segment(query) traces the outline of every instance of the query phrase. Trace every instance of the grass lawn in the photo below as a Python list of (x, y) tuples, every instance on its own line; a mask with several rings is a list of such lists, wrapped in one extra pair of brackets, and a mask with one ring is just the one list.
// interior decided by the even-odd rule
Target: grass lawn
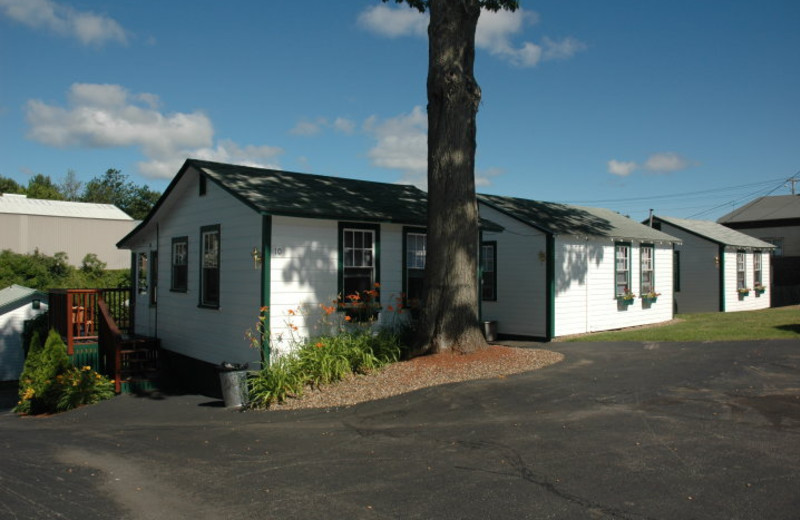
[(678, 314), (673, 321), (663, 325), (655, 325), (625, 330), (595, 333), (566, 338), (561, 341), (584, 341), (696, 341), (743, 340), (762, 339), (800, 339), (800, 306), (792, 306), (757, 311), (720, 313)]

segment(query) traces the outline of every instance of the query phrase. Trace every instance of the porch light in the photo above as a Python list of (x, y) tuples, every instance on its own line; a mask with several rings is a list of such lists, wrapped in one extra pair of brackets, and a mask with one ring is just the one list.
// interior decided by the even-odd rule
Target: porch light
[(253, 259), (254, 265), (254, 269), (257, 269), (262, 265), (263, 257), (261, 253), (257, 247), (254, 247), (251, 253), (251, 255)]

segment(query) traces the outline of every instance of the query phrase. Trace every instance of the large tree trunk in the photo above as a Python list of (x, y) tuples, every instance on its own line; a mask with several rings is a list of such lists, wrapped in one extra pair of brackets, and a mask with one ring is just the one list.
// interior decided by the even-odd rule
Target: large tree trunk
[(480, 2), (476, 0), (430, 0), (428, 95), (428, 208), (427, 253), (425, 275), (425, 294), (417, 337), (417, 353), (436, 353), (449, 350), (465, 353), (487, 346), (478, 322), (478, 250), (479, 238), (478, 215), (474, 177), (474, 162), (476, 147), (476, 116), (481, 94), (473, 75), (475, 31), (480, 13)]

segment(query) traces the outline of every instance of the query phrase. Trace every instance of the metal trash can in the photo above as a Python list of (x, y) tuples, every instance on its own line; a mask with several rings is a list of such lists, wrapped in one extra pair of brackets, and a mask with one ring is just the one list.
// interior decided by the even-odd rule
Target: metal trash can
[(484, 321), (483, 324), (483, 330), (486, 341), (492, 342), (497, 340), (497, 321)]
[(233, 408), (240, 409), (245, 406), (248, 402), (247, 372), (248, 364), (235, 364), (223, 362), (217, 367), (219, 373), (221, 389), (225, 406), (227, 408)]

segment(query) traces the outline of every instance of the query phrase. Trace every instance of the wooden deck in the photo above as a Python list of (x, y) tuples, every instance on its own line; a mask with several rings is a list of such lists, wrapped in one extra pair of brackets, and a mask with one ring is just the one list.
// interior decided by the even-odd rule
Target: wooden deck
[(90, 366), (114, 380), (117, 394), (126, 389), (147, 387), (157, 374), (159, 344), (156, 338), (137, 337), (133, 334), (134, 314), (130, 289), (59, 289), (50, 291), (49, 302), (50, 327), (59, 332), (64, 338), (71, 361), (77, 366)]

